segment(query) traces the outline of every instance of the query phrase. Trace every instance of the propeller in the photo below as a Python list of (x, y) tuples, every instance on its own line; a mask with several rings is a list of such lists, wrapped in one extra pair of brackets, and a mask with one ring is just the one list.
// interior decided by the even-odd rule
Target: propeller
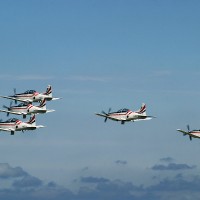
[[(105, 111), (101, 111), (103, 112), (101, 113), (105, 115), (108, 116), (111, 111), (111, 109), (110, 107), (107, 114)], [(104, 122), (108, 121), (107, 120), (107, 118), (106, 116)]]
[[(11, 110), (12, 104), (12, 100), (10, 103), (10, 107), (3, 105), (3, 108), (6, 108), (9, 112)], [(9, 115), (9, 113), (7, 113), (7, 118)]]
[[(13, 89), (14, 93), (14, 96), (16, 96), (16, 88)], [(17, 104), (17, 100), (15, 100), (15, 104)]]
[[(188, 133), (190, 132), (190, 127), (191, 126), (187, 125)], [(191, 141), (192, 139), (191, 135), (190, 134), (189, 137)]]

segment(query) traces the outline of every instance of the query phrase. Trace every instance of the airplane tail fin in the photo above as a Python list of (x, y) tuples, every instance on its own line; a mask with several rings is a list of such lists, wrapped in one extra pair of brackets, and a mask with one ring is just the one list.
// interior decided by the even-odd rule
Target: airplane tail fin
[(52, 89), (51, 85), (48, 85), (45, 93), (43, 94), (50, 96), (52, 96)]
[(31, 116), (29, 121), (26, 123), (33, 125), (37, 124), (36, 123), (36, 118), (34, 114), (33, 116)]
[(146, 116), (146, 104), (144, 103), (143, 102), (141, 107), (140, 110), (136, 111), (136, 113)]
[(46, 99), (43, 99), (38, 107), (41, 108), (46, 108)]

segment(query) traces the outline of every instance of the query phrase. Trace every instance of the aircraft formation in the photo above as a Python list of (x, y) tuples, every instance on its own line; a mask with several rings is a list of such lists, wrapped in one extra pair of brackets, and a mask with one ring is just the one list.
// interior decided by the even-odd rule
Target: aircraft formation
[[(7, 114), (7, 118), (11, 114), (17, 115), (21, 115), (25, 119), (27, 115), (31, 116), (29, 120), (25, 122), (20, 120), (16, 118), (11, 118), (4, 121), (0, 118), (0, 131), (6, 131), (11, 133), (11, 135), (14, 135), (15, 131), (21, 131), (23, 132), (27, 130), (34, 130), (38, 128), (42, 128), (46, 126), (40, 125), (36, 125), (36, 114), (45, 114), (50, 112), (54, 112), (56, 110), (48, 110), (46, 107), (46, 102), (49, 101), (61, 99), (62, 98), (54, 97), (52, 95), (52, 88), (49, 84), (45, 92), (38, 92), (34, 90), (28, 90), (22, 93), (16, 93), (16, 89), (14, 89), (14, 95), (8, 96), (0, 96), (0, 98), (3, 98), (11, 100), (10, 105), (8, 106), (3, 105), (4, 110), (0, 108), (0, 112), (3, 112)], [(98, 116), (105, 118), (104, 121), (105, 123), (108, 119), (121, 122), (121, 124), (125, 124), (127, 122), (132, 122), (148, 120), (155, 118), (155, 116), (151, 116), (146, 114), (146, 104), (142, 102), (142, 105), (140, 109), (136, 111), (131, 110), (126, 108), (123, 108), (117, 111), (111, 112), (111, 108), (109, 108), (108, 112), (103, 111), (100, 113), (94, 113)], [(187, 131), (182, 130), (177, 128), (177, 131), (183, 133), (184, 136), (188, 135), (190, 139), (195, 138), (200, 138), (200, 130), (190, 130), (189, 124), (187, 127)], [(13, 106), (13, 100), (16, 103)], [(37, 105), (32, 104), (37, 102)], [(17, 102), (20, 102), (17, 106)]]
[[(14, 135), (15, 131), (21, 131), (23, 132), (27, 130), (34, 130), (38, 128), (42, 128), (46, 126), (40, 125), (36, 125), (36, 114), (42, 114), (50, 112), (54, 112), (56, 110), (47, 110), (46, 105), (46, 101), (48, 101), (57, 100), (61, 98), (56, 98), (52, 96), (52, 89), (51, 85), (48, 85), (46, 92), (41, 93), (34, 90), (28, 90), (22, 93), (16, 93), (16, 89), (14, 89), (14, 95), (10, 96), (0, 96), (1, 98), (10, 99), (11, 101), (9, 106), (2, 106), (7, 110), (0, 110), (0, 112), (6, 112), (8, 117), (11, 114), (18, 115), (22, 115), (25, 119), (27, 115), (31, 115), (30, 119), (27, 121), (22, 121), (16, 118), (11, 118), (4, 121), (0, 119), (0, 131), (6, 131), (11, 133), (11, 135)], [(14, 101), (16, 105), (17, 103), (18, 102), (22, 102), (17, 105), (12, 106), (12, 102)], [(36, 101), (38, 105), (33, 105)]]

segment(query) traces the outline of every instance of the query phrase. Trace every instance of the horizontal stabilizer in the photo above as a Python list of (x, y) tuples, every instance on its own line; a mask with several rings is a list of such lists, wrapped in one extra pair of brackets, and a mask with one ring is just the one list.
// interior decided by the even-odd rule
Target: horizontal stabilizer
[(56, 110), (48, 110), (45, 112), (49, 113), (50, 112), (54, 112)]
[(41, 125), (37, 125), (36, 128), (45, 128), (46, 126)]
[(150, 117), (149, 117), (142, 119), (143, 118), (139, 119), (130, 120), (132, 121), (135, 122), (133, 121), (138, 121), (151, 120), (153, 118)]
[(63, 98), (60, 97), (56, 97), (52, 98), (52, 100), (58, 100)]

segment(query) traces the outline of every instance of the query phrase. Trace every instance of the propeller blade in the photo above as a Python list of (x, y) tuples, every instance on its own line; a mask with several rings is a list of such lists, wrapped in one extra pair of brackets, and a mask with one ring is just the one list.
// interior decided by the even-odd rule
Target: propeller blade
[[(16, 88), (12, 89), (14, 90), (14, 95), (16, 95)], [(17, 100), (15, 100), (15, 104), (17, 104)]]
[(10, 109), (10, 108), (4, 105), (3, 104), (3, 108)]
[(107, 116), (108, 114), (104, 111), (102, 111), (102, 115), (103, 114)]
[(190, 127), (191, 126), (187, 125), (188, 132), (190, 132)]
[(189, 136), (191, 142), (192, 139), (192, 136)]
[[(101, 113), (105, 115), (108, 116), (111, 111), (111, 109), (110, 107), (107, 114), (105, 111), (101, 111), (103, 112)], [(107, 120), (107, 118), (106, 116), (104, 122), (108, 121)]]
[(7, 106), (3, 105), (3, 108), (6, 108), (9, 112), (11, 109), (11, 108)]

